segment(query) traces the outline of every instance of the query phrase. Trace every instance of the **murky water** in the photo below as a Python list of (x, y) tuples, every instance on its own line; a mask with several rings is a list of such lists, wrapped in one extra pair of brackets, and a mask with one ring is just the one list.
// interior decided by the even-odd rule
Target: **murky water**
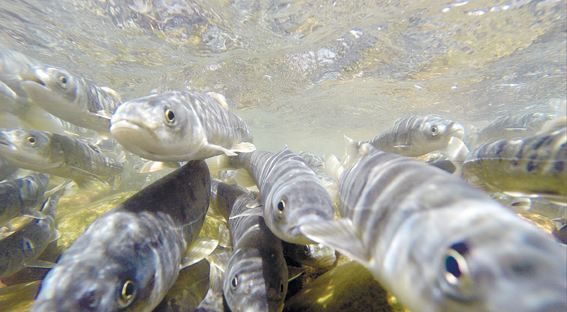
[(250, 125), (258, 149), (276, 151), (286, 145), (295, 150), (305, 150), (322, 154), (342, 153), (344, 134), (357, 139), (367, 139), (392, 125), (395, 119), (413, 113), (439, 113), (469, 125), (483, 125), (496, 116), (523, 110), (566, 112), (567, 103), (567, 2), (547, 0), (473, 1), (347, 1), (317, 0), (313, 1), (143, 0), (2, 0), (0, 8), (0, 44), (45, 62), (65, 68), (118, 91), (125, 100), (145, 95), (154, 90), (182, 89), (209, 90), (224, 94), (237, 104), (238, 112)]

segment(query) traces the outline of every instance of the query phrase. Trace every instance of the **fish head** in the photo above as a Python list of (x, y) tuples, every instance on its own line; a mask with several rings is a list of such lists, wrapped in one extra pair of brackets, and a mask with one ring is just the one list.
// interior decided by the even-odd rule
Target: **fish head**
[(191, 160), (190, 156), (198, 151), (205, 142), (201, 136), (201, 140), (194, 139), (196, 132), (203, 127), (196, 126), (194, 120), (182, 101), (179, 92), (169, 92), (162, 94), (156, 94), (128, 101), (119, 106), (113, 115), (111, 121), (111, 134), (123, 147), (135, 154), (147, 159), (159, 161), (170, 161)]
[(271, 191), (268, 195), (265, 201), (264, 214), (264, 219), (266, 224), (277, 237), (289, 243), (302, 244), (314, 243), (301, 232), (302, 225), (323, 220), (332, 220), (334, 216), (334, 210), (331, 198), (324, 188), (317, 181), (307, 179), (293, 183), (285, 183)]
[(419, 129), (415, 132), (417, 141), (431, 149), (427, 152), (444, 148), (452, 137), (456, 137), (460, 139), (463, 139), (465, 133), (464, 126), (458, 122), (435, 115), (428, 115), (419, 125)]
[(11, 163), (17, 166), (27, 169), (41, 171), (50, 168), (56, 167), (63, 163), (64, 159), (63, 151), (57, 148), (56, 144), (53, 144), (53, 135), (47, 132), (41, 131), (18, 129), (4, 130), (0, 131), (0, 154)]
[(23, 76), (22, 87), (26, 93), (34, 102), (50, 111), (76, 110), (75, 105), (80, 98), (86, 94), (83, 89), (81, 80), (64, 69), (50, 66), (34, 66), (32, 71), (28, 74)]
[(227, 305), (229, 306), (231, 311), (280, 311), (283, 309), (284, 301), (287, 291), (287, 284), (288, 272), (283, 257), (279, 257), (269, 248), (263, 251), (269, 253), (262, 256), (262, 251), (256, 248), (243, 248), (236, 251), (232, 256), (229, 262), (227, 271), (225, 273), (223, 285), (223, 290)]
[[(32, 311), (105, 311), (136, 310), (146, 308), (153, 304), (157, 305), (170, 285), (165, 285), (161, 277), (164, 272), (159, 270), (159, 261), (150, 243), (128, 241), (132, 236), (139, 234), (115, 232), (115, 222), (111, 219), (106, 219), (97, 223), (98, 219), (85, 233), (89, 234), (98, 231), (97, 235), (89, 237), (81, 236), (62, 256), (55, 267), (50, 271), (42, 282)], [(116, 240), (108, 244), (110, 237)], [(134, 227), (134, 225), (120, 225)]]
[[(567, 266), (567, 250), (531, 224), (518, 228), (507, 227), (498, 222), (492, 222), (493, 231), (481, 224), (478, 230), (473, 230), (474, 235), (465, 236), (449, 242), (442, 252), (437, 279), (437, 289), (432, 293), (443, 294), (435, 297), (444, 299), (440, 310), (473, 311), (481, 310), (486, 311), (567, 311)], [(495, 227), (500, 227), (502, 231), (494, 231)], [(499, 236), (494, 235), (499, 232), (503, 234)]]

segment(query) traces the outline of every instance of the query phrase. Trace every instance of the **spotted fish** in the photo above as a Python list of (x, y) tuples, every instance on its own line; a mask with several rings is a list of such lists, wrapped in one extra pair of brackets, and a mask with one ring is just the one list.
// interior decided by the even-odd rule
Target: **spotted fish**
[(20, 215), (37, 216), (37, 206), (43, 198), (49, 180), (48, 175), (37, 173), (22, 178), (0, 181), (0, 226), (4, 225), (11, 219)]
[(0, 133), (0, 155), (6, 159), (12, 165), (27, 169), (51, 174), (72, 179), (80, 185), (93, 180), (108, 182), (122, 172), (122, 165), (112, 158), (105, 154), (95, 146), (67, 136), (41, 131), (17, 129), (2, 129)]
[(555, 130), (520, 139), (500, 140), (480, 146), (468, 155), (463, 165), (463, 173), (465, 178), (475, 184), (481, 185), (492, 191), (511, 193), (540, 194), (551, 199), (555, 198), (558, 202), (565, 202), (567, 198), (567, 127), (564, 126)]
[(28, 266), (39, 267), (50, 267), (52, 264), (37, 260), (50, 243), (56, 240), (59, 236), (56, 228), (55, 215), (57, 204), (64, 191), (62, 188), (56, 192), (44, 201), (41, 205), (38, 210), (42, 217), (38, 218), (29, 218), (24, 225), (8, 236), (0, 239), (0, 278), (9, 276)]
[(217, 201), (221, 200), (222, 204), (218, 204), (219, 209), (229, 213), (229, 227), (231, 234), (233, 251), (224, 274), (223, 291), (227, 306), (233, 311), (282, 311), (287, 290), (288, 273), (281, 242), (278, 238), (274, 236), (263, 221), (262, 208), (254, 194), (247, 192), (236, 186), (231, 186), (220, 182), (217, 187)]
[(33, 66), (31, 72), (24, 76), (21, 87), (33, 102), (52, 114), (62, 119), (81, 127), (91, 129), (103, 134), (109, 134), (111, 117), (121, 102), (119, 94), (110, 88), (98, 86), (93, 82), (81, 76), (72, 74), (64, 69), (43, 64)]
[(158, 304), (175, 281), (183, 264), (183, 258), (186, 248), (197, 236), (203, 223), (209, 203), (210, 179), (208, 168), (203, 161), (192, 161), (181, 168), (152, 184), (133, 196), (117, 207), (100, 217), (65, 251), (55, 267), (51, 270), (43, 281), (32, 311), (115, 311), (125, 309), (140, 311), (151, 311)]
[(321, 184), (320, 180), (314, 172), (310, 169), (302, 158), (286, 148), (277, 153), (262, 151), (257, 151), (250, 153), (243, 153), (236, 157), (232, 157), (229, 161), (231, 167), (244, 168), (250, 173), (259, 189), (263, 206), (264, 221), (274, 234), (281, 239), (290, 243), (305, 244), (313, 242), (302, 234), (300, 228), (301, 224), (317, 222), (321, 220), (332, 220), (334, 216), (334, 209), (330, 195)]
[(544, 124), (555, 117), (555, 114), (535, 112), (531, 112), (527, 113), (506, 115), (498, 117), (485, 127), (478, 131), (476, 137), (475, 144), (478, 145), (489, 143), (499, 140), (507, 140), (520, 138), (534, 135), (541, 130)]
[(310, 238), (335, 248), (364, 265), (385, 288), (390, 291), (411, 311), (564, 311), (567, 307), (567, 265), (567, 252), (551, 236), (520, 218), (482, 192), (457, 177), (413, 159), (381, 151), (368, 144), (361, 144), (340, 176), (341, 220), (306, 225), (301, 228)]
[(186, 161), (198, 159), (203, 159), (222, 154), (234, 156), (236, 152), (248, 152), (256, 149), (252, 143), (252, 136), (245, 122), (232, 112), (229, 108), (225, 98), (219, 94), (211, 92), (207, 93), (171, 91), (160, 94), (156, 94), (132, 100), (126, 102), (119, 107), (112, 118), (111, 132), (113, 137), (128, 150), (144, 158), (159, 161)]

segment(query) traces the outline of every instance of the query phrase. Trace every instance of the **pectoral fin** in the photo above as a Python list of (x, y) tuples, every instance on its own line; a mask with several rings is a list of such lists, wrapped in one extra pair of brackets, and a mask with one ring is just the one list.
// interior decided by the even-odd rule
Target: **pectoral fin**
[(310, 239), (314, 241), (330, 247), (363, 264), (370, 262), (370, 256), (367, 249), (362, 242), (351, 220), (347, 219), (339, 219), (337, 220), (316, 222), (309, 224), (305, 224), (301, 226), (300, 231)]
[(231, 151), (239, 153), (247, 153), (252, 152), (256, 150), (256, 148), (254, 144), (250, 142), (241, 142), (236, 144), (231, 147)]
[(197, 238), (191, 245), (188, 250), (181, 264), (181, 269), (185, 268), (189, 266), (198, 262), (207, 257), (218, 247), (219, 241), (215, 239), (203, 238)]
[(55, 263), (47, 261), (39, 260), (35, 259), (37, 260), (32, 260), (24, 262), (24, 266), (28, 267), (37, 268), (51, 269), (52, 268), (55, 266)]

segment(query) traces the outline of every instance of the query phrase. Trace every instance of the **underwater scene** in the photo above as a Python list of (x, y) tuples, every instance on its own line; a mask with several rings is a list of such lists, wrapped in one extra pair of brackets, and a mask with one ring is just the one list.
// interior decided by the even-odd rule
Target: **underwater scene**
[(0, 0), (0, 311), (511, 311), (540, 312), (567, 311), (567, 2), (559, 0), (455, 1), (223, 0)]

